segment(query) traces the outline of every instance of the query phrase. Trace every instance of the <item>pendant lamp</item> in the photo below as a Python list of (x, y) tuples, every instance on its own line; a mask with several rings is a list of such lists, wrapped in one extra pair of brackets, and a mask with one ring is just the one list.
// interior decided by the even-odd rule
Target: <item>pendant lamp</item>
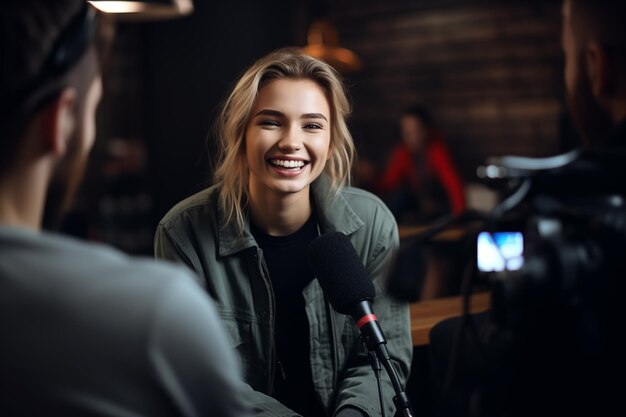
[(357, 72), (362, 66), (362, 62), (358, 56), (353, 52), (345, 48), (339, 47), (339, 38), (337, 30), (327, 18), (322, 18), (313, 22), (309, 28), (307, 36), (307, 46), (302, 49), (306, 54), (322, 60), (334, 67), (338, 71), (344, 73)]
[(184, 16), (190, 14), (193, 10), (193, 5), (192, 0), (154, 0), (132, 1), (124, 1), (110, 0), (106, 1), (96, 0), (88, 0), (92, 5), (99, 10), (110, 15), (117, 20), (121, 20), (128, 21), (132, 20), (137, 21), (169, 19)]

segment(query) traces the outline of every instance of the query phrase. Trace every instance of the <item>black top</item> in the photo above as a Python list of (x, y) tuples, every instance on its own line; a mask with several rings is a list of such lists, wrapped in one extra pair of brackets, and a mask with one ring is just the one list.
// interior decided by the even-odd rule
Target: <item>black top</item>
[(298, 231), (290, 235), (277, 237), (266, 234), (251, 223), (251, 231), (261, 249), (270, 274), (276, 302), (276, 320), (275, 324), (277, 353), (279, 362), (274, 386), (275, 398), (288, 407), (305, 416), (319, 416), (325, 414), (315, 394), (311, 371), (309, 341), (309, 326), (305, 311), (304, 299), (302, 293), (305, 287), (314, 279), (314, 275), (308, 264), (305, 251), (309, 243), (319, 235), (313, 215)]

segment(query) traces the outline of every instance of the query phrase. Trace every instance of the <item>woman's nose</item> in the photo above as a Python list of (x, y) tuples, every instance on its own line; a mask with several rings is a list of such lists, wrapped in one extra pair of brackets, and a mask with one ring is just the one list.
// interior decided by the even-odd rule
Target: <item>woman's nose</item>
[(296, 127), (290, 127), (284, 130), (277, 145), (279, 149), (287, 151), (296, 151), (302, 148), (302, 143), (300, 133)]

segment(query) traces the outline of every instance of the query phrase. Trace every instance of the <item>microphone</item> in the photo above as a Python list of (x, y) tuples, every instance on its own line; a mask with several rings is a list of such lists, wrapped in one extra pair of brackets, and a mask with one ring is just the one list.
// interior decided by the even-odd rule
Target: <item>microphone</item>
[(307, 259), (333, 309), (342, 314), (352, 316), (368, 349), (374, 351), (380, 344), (386, 344), (386, 340), (375, 315), (372, 310), (371, 303), (375, 297), (375, 288), (348, 237), (338, 232), (332, 232), (320, 236), (310, 243), (307, 249)]
[(360, 331), (361, 338), (369, 351), (373, 352), (385, 368), (390, 378), (396, 394), (393, 399), (397, 409), (404, 416), (412, 416), (408, 399), (402, 388), (396, 371), (391, 361), (387, 348), (387, 344), (384, 334), (372, 309), (371, 303), (375, 297), (375, 287), (369, 278), (366, 270), (348, 237), (340, 232), (329, 232), (318, 237), (311, 242), (307, 248), (307, 259), (333, 309), (342, 314), (352, 316)]

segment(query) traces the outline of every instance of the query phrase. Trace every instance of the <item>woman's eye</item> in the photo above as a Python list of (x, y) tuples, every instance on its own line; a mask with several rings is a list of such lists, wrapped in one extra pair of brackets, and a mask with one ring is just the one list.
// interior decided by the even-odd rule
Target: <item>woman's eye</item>
[(319, 124), (315, 123), (309, 123), (303, 126), (305, 127), (303, 128), (308, 129), (323, 129), (323, 126)]
[(279, 126), (279, 122), (275, 120), (261, 120), (259, 123), (260, 126), (269, 126), (273, 127), (275, 126)]

